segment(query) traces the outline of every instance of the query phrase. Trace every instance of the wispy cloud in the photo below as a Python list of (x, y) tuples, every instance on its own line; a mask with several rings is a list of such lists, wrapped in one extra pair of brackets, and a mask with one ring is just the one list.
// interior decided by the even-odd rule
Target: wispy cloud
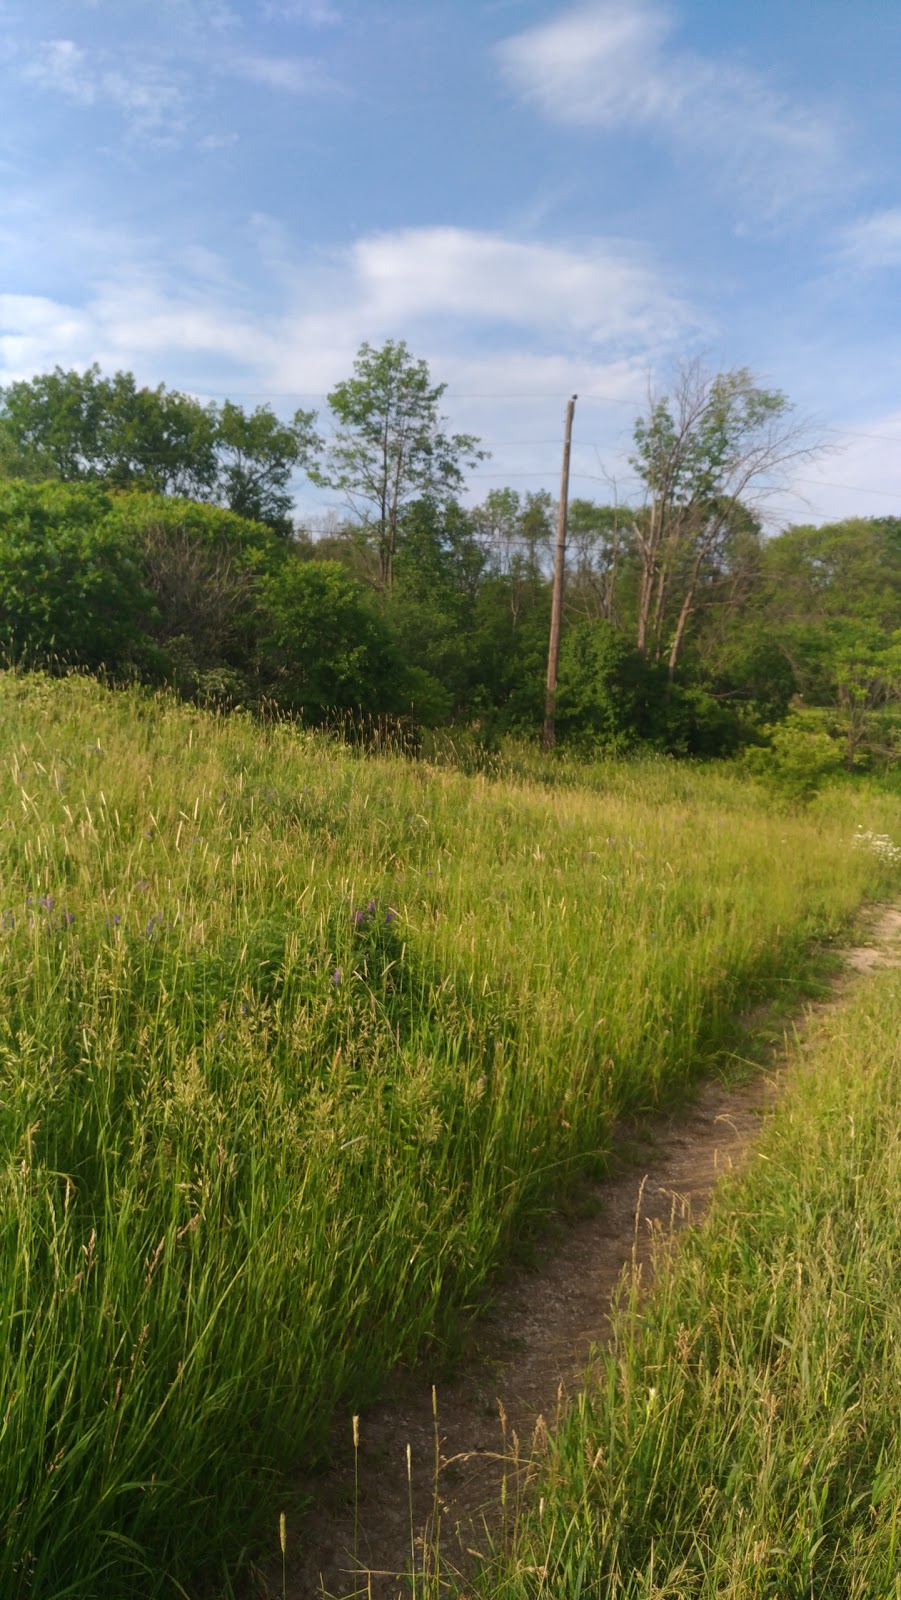
[(763, 212), (773, 212), (804, 195), (820, 195), (834, 185), (843, 159), (834, 120), (778, 91), (763, 77), (727, 59), (704, 55), (674, 43), (675, 22), (670, 11), (650, 0), (596, 0), (505, 40), (496, 48), (502, 72), (513, 91), (557, 123), (605, 129), (642, 128), (698, 153), (747, 201), (749, 195)]
[(111, 105), (123, 112), (133, 133), (171, 136), (183, 129), (185, 97), (182, 87), (164, 67), (153, 63), (129, 61), (121, 66), (110, 67), (68, 38), (43, 41), (22, 68), (21, 75), (25, 82), (81, 106)]
[[(574, 390), (580, 394), (572, 492), (604, 497), (612, 492), (605, 470), (618, 480), (620, 494), (630, 494), (629, 450), (632, 419), (642, 407), (648, 370), (665, 370), (675, 352), (698, 337), (700, 319), (692, 306), (675, 298), (665, 275), (623, 242), (603, 240), (570, 248), (452, 227), (402, 230), (361, 237), (350, 248), (290, 259), (290, 240), (261, 217), (247, 230), (266, 268), (267, 291), (254, 309), (225, 258), (198, 247), (162, 257), (151, 241), (89, 231), (76, 237), (78, 257), (91, 266), (91, 283), (78, 295), (0, 294), (0, 384), (60, 365), (83, 367), (96, 359), (105, 371), (129, 367), (141, 380), (244, 398), (268, 398), (285, 410), (324, 394), (347, 373), (361, 341), (403, 336), (448, 386), (447, 409), (455, 425), (480, 433), (494, 454), (471, 482), (474, 497), (507, 480), (519, 487), (556, 487), (563, 399)], [(792, 520), (890, 512), (899, 504), (898, 412), (887, 412), (868, 421), (851, 420), (842, 458), (807, 470), (781, 508)]]
[(842, 240), (841, 253), (846, 262), (864, 271), (901, 266), (901, 208), (891, 208), (877, 212), (866, 218), (862, 219), (845, 229)]
[(601, 240), (577, 249), (516, 240), (500, 234), (452, 227), (406, 229), (364, 237), (353, 246), (348, 263), (371, 316), (381, 325), (427, 317), (456, 317), (530, 330), (534, 333), (567, 332), (596, 343), (640, 339), (664, 340), (687, 327), (692, 314), (636, 252), (622, 244)]
[(83, 105), (92, 104), (96, 97), (96, 77), (86, 52), (70, 39), (55, 39), (42, 42), (31, 60), (22, 69), (22, 78), (42, 89), (61, 95), (70, 100)]
[(277, 20), (294, 21), (317, 27), (335, 25), (341, 20), (341, 13), (327, 0), (264, 0), (262, 15), (267, 20)]
[(332, 91), (338, 87), (336, 82), (315, 59), (296, 57), (237, 53), (222, 60), (220, 70), (274, 90), (301, 95), (315, 94)]
[(228, 360), (247, 367), (259, 384), (275, 391), (296, 384), (312, 389), (342, 377), (363, 338), (409, 337), (414, 346), (444, 353), (443, 359), (510, 369), (510, 378), (529, 367), (567, 386), (566, 370), (647, 362), (681, 337), (697, 333), (697, 318), (653, 269), (623, 245), (600, 241), (577, 250), (525, 243), (496, 234), (452, 228), (408, 229), (362, 237), (348, 248), (288, 262), (286, 239), (257, 217), (248, 230), (272, 288), (266, 313), (248, 314), (241, 289), (207, 251), (156, 262), (137, 239), (129, 252), (121, 240), (87, 236), (80, 245), (83, 260), (93, 263), (92, 284), (71, 304), (30, 295), (7, 295), (0, 303), (0, 381), (61, 362), (153, 366), (159, 377), (171, 376), (173, 362), (196, 370)]
[(208, 152), (213, 152), (233, 147), (239, 141), (239, 135), (234, 131), (221, 133), (210, 133), (200, 138), (197, 142), (198, 149)]

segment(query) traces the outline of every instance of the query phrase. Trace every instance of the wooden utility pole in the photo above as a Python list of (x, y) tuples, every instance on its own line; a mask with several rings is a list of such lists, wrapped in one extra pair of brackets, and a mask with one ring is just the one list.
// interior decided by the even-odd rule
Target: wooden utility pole
[(566, 541), (571, 442), (574, 412), (577, 395), (573, 395), (568, 402), (566, 411), (560, 496), (558, 509), (557, 532), (548, 659), (545, 714), (543, 733), (543, 748), (549, 751), (555, 744), (555, 708), (560, 646)]

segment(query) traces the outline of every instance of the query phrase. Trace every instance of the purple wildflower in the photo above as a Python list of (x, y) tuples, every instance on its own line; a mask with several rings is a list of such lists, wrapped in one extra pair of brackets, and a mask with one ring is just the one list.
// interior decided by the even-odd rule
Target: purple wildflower
[(390, 926), (396, 919), (397, 913), (393, 910), (389, 909), (386, 914), (386, 925)]
[(39, 907), (49, 913), (53, 912), (55, 903), (53, 895), (43, 895), (39, 897), (38, 903)]
[(341, 967), (337, 967), (331, 974), (331, 982), (337, 987), (341, 983), (343, 976), (343, 970)]

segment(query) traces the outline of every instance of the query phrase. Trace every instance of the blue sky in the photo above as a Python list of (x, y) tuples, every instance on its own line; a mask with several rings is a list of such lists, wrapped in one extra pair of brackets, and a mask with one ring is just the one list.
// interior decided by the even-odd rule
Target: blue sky
[[(470, 482), (474, 498), (499, 484), (556, 490), (564, 399), (578, 391), (572, 493), (607, 499), (634, 495), (628, 464), (630, 423), (651, 384), (663, 389), (676, 360), (702, 353), (711, 365), (746, 365), (813, 415), (835, 448), (773, 500), (776, 523), (901, 511), (901, 178), (901, 4), (890, 0), (602, 0), (573, 6), (524, 0), (0, 0), (0, 384), (60, 365), (133, 369), (141, 380), (290, 410), (315, 405), (350, 366), (362, 339), (404, 338), (448, 387), (444, 407), (456, 427), (478, 432), (493, 454)], [(300, 490), (310, 509), (323, 497)]]

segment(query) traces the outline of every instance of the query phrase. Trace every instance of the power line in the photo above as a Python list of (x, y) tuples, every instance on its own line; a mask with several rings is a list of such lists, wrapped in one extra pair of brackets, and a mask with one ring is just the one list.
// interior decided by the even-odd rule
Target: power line
[(894, 490), (888, 490), (871, 487), (866, 488), (858, 485), (845, 484), (827, 480), (803, 478), (799, 478), (794, 481), (816, 487), (830, 487), (847, 490), (854, 493), (873, 494), (893, 499), (901, 503), (901, 488)]

